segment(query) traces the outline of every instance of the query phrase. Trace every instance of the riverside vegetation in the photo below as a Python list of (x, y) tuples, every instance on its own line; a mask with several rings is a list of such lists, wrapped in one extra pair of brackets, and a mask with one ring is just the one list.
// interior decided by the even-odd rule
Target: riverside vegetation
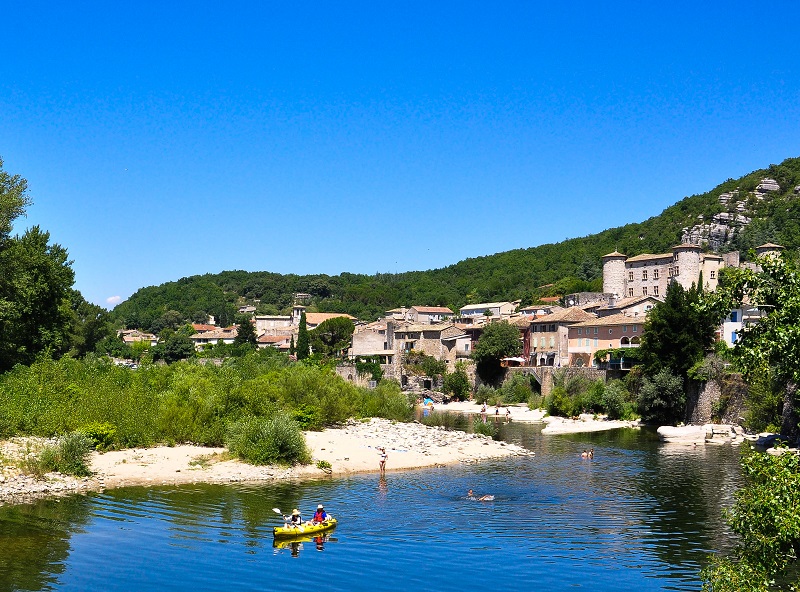
[(80, 459), (93, 447), (110, 448), (145, 447), (161, 443), (192, 443), (210, 446), (228, 446), (232, 453), (247, 461), (259, 464), (291, 464), (308, 462), (309, 458), (301, 430), (318, 430), (354, 417), (382, 417), (405, 422), (412, 418), (412, 404), (396, 383), (383, 380), (374, 390), (363, 389), (346, 382), (327, 366), (290, 362), (288, 356), (268, 349), (227, 360), (222, 366), (186, 361), (169, 365), (145, 364), (135, 370), (111, 363), (108, 359), (90, 356), (84, 359), (41, 359), (28, 366), (19, 365), (0, 377), (0, 438), (21, 435), (48, 437), (70, 436), (59, 442), (61, 472), (81, 473)]

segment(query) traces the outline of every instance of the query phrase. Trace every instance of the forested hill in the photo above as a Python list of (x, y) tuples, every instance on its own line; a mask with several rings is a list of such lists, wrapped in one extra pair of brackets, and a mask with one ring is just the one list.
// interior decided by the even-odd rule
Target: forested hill
[[(800, 158), (793, 158), (737, 179), (730, 179), (706, 193), (687, 197), (648, 220), (561, 242), (464, 260), (444, 268), (395, 274), (286, 275), (267, 272), (230, 271), (189, 277), (157, 286), (142, 288), (112, 311), (113, 316), (127, 326), (156, 330), (181, 318), (185, 320), (202, 320), (210, 313), (226, 324), (232, 320), (237, 305), (259, 301), (259, 312), (270, 314), (284, 312), (291, 306), (293, 293), (304, 292), (312, 295), (311, 310), (345, 312), (365, 320), (375, 319), (391, 308), (416, 304), (448, 306), (454, 310), (467, 303), (492, 301), (521, 300), (527, 304), (543, 296), (601, 289), (601, 257), (615, 249), (630, 256), (648, 252), (667, 252), (686, 237), (686, 229), (694, 227), (702, 242), (711, 239), (706, 234), (712, 225), (720, 250), (739, 250), (743, 252), (765, 242), (774, 242), (792, 249), (800, 248)], [(776, 183), (761, 183), (769, 178)]]

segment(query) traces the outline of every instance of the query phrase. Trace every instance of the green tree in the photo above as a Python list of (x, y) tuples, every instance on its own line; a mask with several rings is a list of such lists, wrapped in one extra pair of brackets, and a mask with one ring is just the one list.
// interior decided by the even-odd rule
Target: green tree
[(472, 356), (477, 365), (476, 369), (481, 378), (487, 382), (494, 382), (502, 372), (501, 363), (502, 358), (519, 355), (522, 349), (519, 329), (505, 321), (488, 324), (484, 329), (474, 349)]
[(450, 394), (455, 398), (459, 400), (465, 400), (469, 397), (470, 389), (470, 384), (463, 361), (457, 362), (454, 370), (452, 373), (445, 375), (443, 387), (446, 394)]
[(652, 377), (663, 369), (667, 369), (684, 380), (687, 375), (688, 370), (703, 357), (713, 344), (717, 320), (716, 316), (698, 307), (701, 291), (694, 287), (687, 291), (678, 282), (671, 282), (667, 289), (664, 302), (657, 305), (650, 311), (644, 326), (640, 354), (644, 362), (645, 374)]
[(245, 315), (243, 315), (237, 318), (237, 322), (238, 326), (237, 330), (237, 334), (234, 340), (234, 345), (239, 346), (247, 345), (254, 349), (257, 344), (257, 339), (254, 326), (250, 318)]
[(309, 333), (307, 327), (306, 313), (302, 312), (299, 324), (298, 333), (298, 338), (296, 346), (297, 350), (297, 360), (305, 360), (310, 354), (310, 348)]
[(352, 336), (355, 328), (352, 320), (346, 317), (334, 317), (324, 321), (309, 333), (310, 344), (314, 352), (322, 355), (325, 357), (331, 357), (338, 356), (350, 346)]
[(685, 412), (686, 398), (684, 388), (684, 382), (682, 378), (673, 374), (666, 366), (653, 376), (644, 378), (639, 390), (638, 403), (640, 413), (643, 421), (660, 425), (673, 424), (683, 420)]
[(104, 340), (116, 337), (116, 333), (112, 324), (110, 315), (104, 308), (86, 301), (78, 290), (70, 290), (70, 297), (71, 308), (73, 315), (73, 329), (71, 339), (71, 354), (81, 357), (90, 352), (96, 351), (99, 343)]
[(736, 500), (727, 520), (740, 540), (731, 557), (715, 557), (702, 574), (704, 592), (768, 592), (797, 590), (800, 586), (797, 568), (800, 555), (800, 457), (788, 451), (778, 457), (751, 450), (741, 460), (746, 485), (735, 493)]
[(31, 202), (27, 189), (27, 180), (18, 175), (10, 175), (3, 168), (3, 161), (0, 157), (0, 248), (9, 240), (14, 220), (25, 215), (26, 208)]
[(36, 225), (21, 236), (7, 239), (0, 248), (0, 340), (0, 372), (8, 370), (17, 363), (29, 364), (41, 353), (46, 352), (54, 356), (60, 356), (69, 350), (73, 325), (73, 319), (69, 298), (74, 275), (66, 250), (59, 245), (49, 243), (49, 233), (41, 231)]
[(746, 268), (727, 268), (716, 293), (707, 295), (702, 303), (706, 310), (714, 311), (720, 319), (731, 310), (743, 306), (759, 312), (761, 316), (757, 322), (745, 326), (739, 334), (733, 352), (736, 363), (748, 379), (752, 380), (767, 371), (784, 388), (781, 433), (793, 440), (798, 438), (797, 387), (800, 382), (800, 273), (797, 262), (784, 255), (780, 257), (766, 256), (757, 260), (760, 269)]

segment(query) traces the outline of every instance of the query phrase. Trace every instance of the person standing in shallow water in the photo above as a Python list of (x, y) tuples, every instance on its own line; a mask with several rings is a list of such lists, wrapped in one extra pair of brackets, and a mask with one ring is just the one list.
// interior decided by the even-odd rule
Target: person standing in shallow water
[(385, 473), (386, 459), (387, 461), (388, 456), (386, 452), (385, 447), (378, 447), (379, 455), (379, 465), (380, 473), (383, 474)]

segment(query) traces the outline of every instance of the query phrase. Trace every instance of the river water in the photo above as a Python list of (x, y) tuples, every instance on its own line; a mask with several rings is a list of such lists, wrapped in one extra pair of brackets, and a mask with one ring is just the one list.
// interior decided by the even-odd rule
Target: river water
[[(740, 481), (737, 449), (726, 446), (685, 447), (659, 444), (651, 432), (631, 430), (568, 436), (543, 436), (538, 426), (511, 424), (503, 428), (503, 438), (533, 449), (535, 456), (434, 469), (336, 479), (290, 484), (131, 488), (0, 508), (0, 590), (119, 591), (160, 590), (189, 591), (309, 590), (434, 590), (466, 592), (482, 588), (509, 590), (699, 590), (698, 572), (710, 551), (730, 549), (731, 537), (720, 516)], [(308, 518), (319, 501), (341, 521), (331, 537), (275, 548), (270, 529), (279, 523), (271, 509), (301, 508)], [(496, 495), (492, 503), (465, 498), (468, 489)], [(581, 450), (594, 447), (594, 459), (581, 459)]]

